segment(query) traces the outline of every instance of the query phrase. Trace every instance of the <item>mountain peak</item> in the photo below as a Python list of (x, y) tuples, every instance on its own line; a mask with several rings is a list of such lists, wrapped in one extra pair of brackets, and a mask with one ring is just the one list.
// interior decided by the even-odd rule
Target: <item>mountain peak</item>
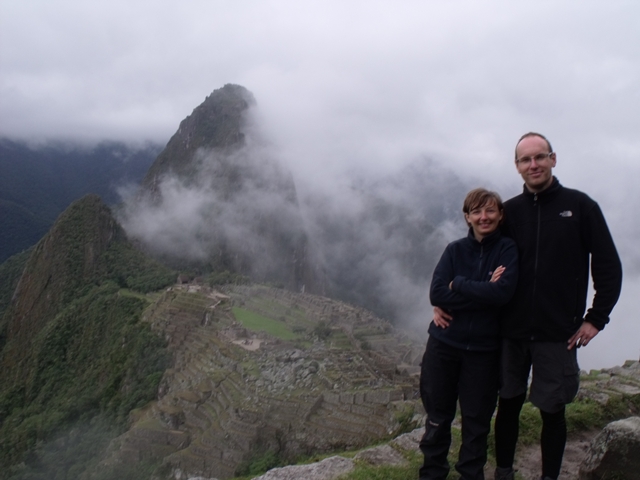
[(252, 94), (243, 86), (228, 84), (209, 95), (183, 122), (151, 167), (142, 183), (141, 191), (124, 212), (122, 222), (129, 235), (141, 241), (151, 252), (173, 260), (203, 260), (215, 270), (239, 273), (259, 282), (273, 282), (298, 291), (304, 285), (313, 290), (315, 279), (307, 258), (307, 242), (293, 177), (262, 139), (258, 123), (247, 125), (251, 107), (256, 103)]
[(232, 151), (243, 146), (245, 142), (245, 136), (242, 130), (245, 119), (245, 112), (257, 103), (251, 92), (242, 86), (233, 84), (226, 84), (222, 88), (215, 90), (181, 122), (177, 131), (170, 139), (165, 149), (161, 152), (143, 180), (142, 189), (157, 194), (157, 186), (164, 176), (171, 172), (181, 176), (188, 175), (192, 170), (192, 161), (197, 150), (202, 148), (226, 151)]
[(97, 269), (97, 259), (114, 239), (125, 238), (124, 232), (113, 217), (110, 210), (97, 195), (90, 194), (72, 203), (59, 217), (51, 229), (36, 246), (27, 264), (15, 294), (13, 308), (23, 312), (22, 318), (26, 313), (37, 311), (41, 302), (49, 310), (59, 302), (65, 302), (62, 285), (69, 283), (79, 286), (91, 278)]
[(3, 356), (13, 364), (17, 364), (29, 354), (28, 344), (59, 312), (94, 286), (110, 280), (127, 287), (136, 282), (135, 277), (146, 271), (157, 272), (162, 284), (153, 288), (160, 288), (173, 274), (149, 260), (131, 246), (124, 231), (112, 215), (111, 211), (97, 195), (90, 194), (74, 202), (60, 215), (51, 229), (38, 243), (29, 257), (4, 317), (7, 321), (7, 345), (12, 351)]

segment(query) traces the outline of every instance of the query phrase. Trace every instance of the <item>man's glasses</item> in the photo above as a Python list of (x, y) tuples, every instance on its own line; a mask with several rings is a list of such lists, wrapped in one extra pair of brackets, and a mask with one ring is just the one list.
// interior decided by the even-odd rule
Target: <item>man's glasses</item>
[(522, 157), (516, 160), (516, 163), (520, 165), (526, 166), (530, 165), (532, 161), (539, 163), (545, 162), (549, 158), (550, 158), (553, 152), (547, 153), (540, 153), (534, 156), (528, 156)]

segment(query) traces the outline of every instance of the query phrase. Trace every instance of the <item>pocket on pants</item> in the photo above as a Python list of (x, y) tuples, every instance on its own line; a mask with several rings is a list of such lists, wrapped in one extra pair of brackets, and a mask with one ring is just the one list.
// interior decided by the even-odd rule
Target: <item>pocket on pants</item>
[(442, 424), (436, 423), (429, 419), (427, 419), (425, 426), (425, 433), (422, 439), (421, 444), (428, 445), (438, 443), (439, 439), (441, 435), (442, 428)]
[(564, 364), (564, 403), (566, 404), (572, 402), (576, 395), (579, 389), (579, 368), (575, 354)]

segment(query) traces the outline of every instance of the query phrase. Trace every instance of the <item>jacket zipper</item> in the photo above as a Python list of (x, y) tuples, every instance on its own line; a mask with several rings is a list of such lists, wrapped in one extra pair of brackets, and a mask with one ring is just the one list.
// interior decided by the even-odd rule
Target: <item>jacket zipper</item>
[[(482, 279), (483, 263), (483, 257), (484, 245), (480, 244), (480, 254), (479, 258), (478, 267), (479, 278)], [(473, 328), (473, 321), (470, 321), (469, 324), (468, 334), (470, 339), (472, 338)], [(469, 343), (467, 343), (467, 350), (469, 350), (471, 345), (469, 339)]]
[[(537, 273), (539, 256), (540, 244), (541, 222), (541, 209), (540, 204), (538, 201), (538, 195), (536, 192), (534, 195), (534, 206), (537, 210), (536, 240), (535, 245), (534, 279), (533, 280), (532, 296), (531, 300), (532, 304), (531, 313), (531, 324), (533, 327), (534, 320), (535, 302), (537, 282)], [(533, 341), (533, 336), (531, 338)]]

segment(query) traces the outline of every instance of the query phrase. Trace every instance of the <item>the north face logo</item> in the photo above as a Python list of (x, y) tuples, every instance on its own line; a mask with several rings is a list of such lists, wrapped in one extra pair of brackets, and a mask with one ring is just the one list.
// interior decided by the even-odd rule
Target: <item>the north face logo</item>
[(572, 211), (568, 210), (564, 211), (559, 213), (561, 214), (558, 214), (562, 217), (572, 217), (573, 214)]

